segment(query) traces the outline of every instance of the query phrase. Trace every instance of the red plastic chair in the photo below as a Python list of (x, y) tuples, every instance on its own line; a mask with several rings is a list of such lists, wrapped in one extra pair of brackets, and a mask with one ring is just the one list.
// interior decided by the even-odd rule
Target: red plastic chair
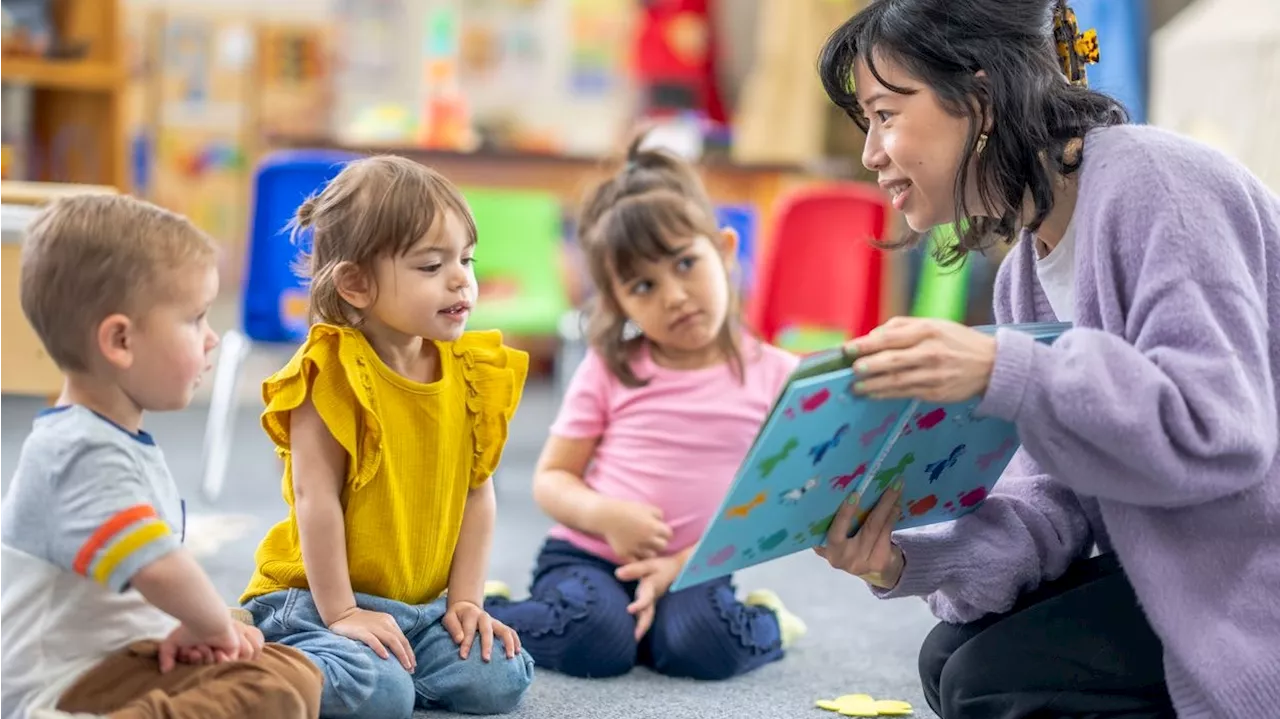
[(747, 322), (767, 341), (800, 352), (817, 351), (868, 332), (879, 324), (884, 271), (884, 252), (870, 244), (872, 240), (884, 240), (888, 227), (888, 199), (875, 185), (843, 183), (803, 188), (784, 198), (775, 215), (773, 237), (757, 269)]

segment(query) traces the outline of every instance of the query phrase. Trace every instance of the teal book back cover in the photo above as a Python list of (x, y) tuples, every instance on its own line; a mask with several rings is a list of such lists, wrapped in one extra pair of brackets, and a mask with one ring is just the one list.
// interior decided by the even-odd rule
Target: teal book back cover
[[(894, 481), (903, 481), (899, 530), (947, 521), (971, 512), (984, 500), (1019, 446), (1015, 425), (1001, 420), (974, 416), (979, 400), (941, 405), (908, 400), (873, 400), (852, 394), (854, 374), (846, 357), (838, 349), (807, 358), (797, 368), (772, 409), (720, 507), (671, 589), (677, 590), (821, 544), (842, 501), (858, 501), (859, 511), (854, 530)], [(1069, 324), (1005, 325), (1051, 343)], [(974, 328), (993, 333), (995, 326)]]

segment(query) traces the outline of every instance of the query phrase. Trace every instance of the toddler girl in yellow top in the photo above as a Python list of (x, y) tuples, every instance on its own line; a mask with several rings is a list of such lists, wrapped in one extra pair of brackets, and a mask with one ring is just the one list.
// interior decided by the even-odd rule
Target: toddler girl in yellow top
[(463, 332), (477, 290), (472, 262), (478, 236), (469, 208), (456, 188), (434, 171), (405, 159), (382, 156), (356, 160), (298, 209), (293, 232), (311, 229), (310, 298), (314, 323), (305, 344), (282, 370), (265, 380), (263, 425), (285, 462), (283, 491), (290, 515), (270, 530), (256, 553), (257, 568), (241, 600), (268, 639), (301, 649), (325, 674), (321, 716), (408, 718), (416, 707), (489, 715), (513, 710), (532, 680), (532, 662), (512, 630), (487, 616), (481, 605), (496, 505), (491, 481), (527, 374), (528, 355), (503, 346), (498, 332)]

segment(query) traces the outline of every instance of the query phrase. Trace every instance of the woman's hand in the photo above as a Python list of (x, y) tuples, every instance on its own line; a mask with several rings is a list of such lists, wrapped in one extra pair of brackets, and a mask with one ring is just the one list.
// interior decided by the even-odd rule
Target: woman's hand
[(828, 561), (831, 566), (857, 576), (870, 584), (883, 589), (891, 589), (897, 585), (905, 564), (901, 549), (890, 541), (893, 529), (901, 514), (899, 503), (901, 491), (898, 486), (885, 492), (854, 535), (849, 536), (858, 512), (858, 495), (852, 495), (838, 510), (827, 533), (826, 545), (814, 547), (816, 553)]
[(855, 358), (853, 368), (857, 377), (853, 391), (876, 398), (912, 398), (942, 404), (959, 402), (980, 396), (986, 391), (996, 356), (996, 341), (994, 337), (955, 322), (935, 319), (895, 317), (870, 333), (851, 342), (846, 348)]

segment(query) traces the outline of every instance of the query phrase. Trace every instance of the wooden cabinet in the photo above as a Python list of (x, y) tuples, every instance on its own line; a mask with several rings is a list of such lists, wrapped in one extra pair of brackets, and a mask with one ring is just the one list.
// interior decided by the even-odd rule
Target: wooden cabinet
[(0, 210), (0, 393), (42, 396), (57, 396), (62, 384), (62, 375), (49, 357), (21, 309), (19, 293), (21, 238), (26, 225), (43, 204), (63, 195), (93, 192), (110, 193), (114, 188), (101, 186), (5, 182), (0, 184), (0, 197), (4, 198)]
[(120, 11), (118, 0), (61, 0), (52, 3), (53, 25), (63, 44), (84, 46), (83, 55), (69, 60), (36, 57), (6, 56), (0, 64), (0, 78), (4, 83), (25, 85), (32, 88), (29, 137), (20, 150), (28, 175), (12, 179), (48, 182), (81, 183), (125, 188), (129, 182), (122, 108), (126, 79), (119, 25)]

